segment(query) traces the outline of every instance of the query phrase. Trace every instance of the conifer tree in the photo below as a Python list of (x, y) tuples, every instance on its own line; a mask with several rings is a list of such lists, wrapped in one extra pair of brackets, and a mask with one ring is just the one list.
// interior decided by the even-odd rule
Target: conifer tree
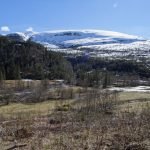
[(109, 76), (107, 70), (104, 75), (103, 88), (107, 88), (109, 83)]
[(0, 69), (0, 81), (1, 83), (4, 79), (2, 71)]
[(20, 69), (19, 65), (16, 65), (15, 68), (15, 79), (21, 80), (19, 79), (21, 79), (20, 71)]

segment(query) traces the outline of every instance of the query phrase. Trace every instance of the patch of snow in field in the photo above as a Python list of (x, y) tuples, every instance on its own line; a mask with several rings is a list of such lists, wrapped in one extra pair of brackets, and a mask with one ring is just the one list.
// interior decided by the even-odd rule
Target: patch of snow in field
[(34, 80), (30, 79), (23, 79), (20, 81), (28, 82), (32, 82)]
[(135, 87), (113, 87), (108, 89), (108, 90), (115, 91), (129, 92), (150, 92), (150, 86), (139, 86)]

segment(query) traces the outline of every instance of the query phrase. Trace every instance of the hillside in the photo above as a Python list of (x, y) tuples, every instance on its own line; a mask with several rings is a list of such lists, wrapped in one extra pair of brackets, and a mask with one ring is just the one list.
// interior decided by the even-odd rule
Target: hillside
[(8, 39), (5, 37), (0, 37), (0, 71), (3, 76), (3, 78), (10, 79), (26, 78), (35, 79), (41, 79), (46, 77), (50, 79), (64, 79), (69, 80), (73, 75), (73, 71), (71, 66), (69, 62), (64, 59), (61, 55), (61, 54), (55, 52), (47, 51), (47, 49), (41, 45), (34, 42), (29, 41), (27, 42), (22, 42), (12, 41)]
[(8, 35), (7, 36), (12, 39), (16, 39), (18, 40), (20, 39), (25, 41), (30, 39), (32, 41), (40, 43), (52, 50), (54, 51), (58, 51), (66, 53), (73, 54), (84, 55), (85, 53), (92, 57), (126, 57), (130, 58), (132, 57), (139, 58), (143, 57), (148, 58), (150, 57), (150, 41), (140, 37), (116, 32), (100, 30), (58, 30), (54, 31), (50, 31), (38, 33), (39, 32), (28, 32), (22, 33), (18, 32), (14, 34), (13, 33)]

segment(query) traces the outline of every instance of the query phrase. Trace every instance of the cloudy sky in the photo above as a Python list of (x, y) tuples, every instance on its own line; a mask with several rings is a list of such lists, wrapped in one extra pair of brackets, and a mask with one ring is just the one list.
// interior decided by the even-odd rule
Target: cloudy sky
[(99, 29), (116, 31), (131, 34), (142, 36), (150, 39), (150, 0), (0, 0), (0, 33), (3, 34), (19, 31), (19, 32), (26, 31), (42, 31), (62, 29)]

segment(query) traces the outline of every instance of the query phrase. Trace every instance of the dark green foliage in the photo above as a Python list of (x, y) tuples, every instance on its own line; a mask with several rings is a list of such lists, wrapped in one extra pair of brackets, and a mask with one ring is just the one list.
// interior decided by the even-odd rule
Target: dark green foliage
[(55, 52), (49, 51), (41, 45), (30, 41), (26, 42), (22, 42), (12, 41), (9, 40), (5, 37), (0, 37), (0, 67), (3, 67), (5, 71), (6, 77), (6, 79), (18, 79), (22, 78), (39, 79), (47, 78), (52, 79), (64, 79), (70, 82), (73, 77), (73, 71), (71, 66), (69, 62), (64, 59), (61, 55), (61, 54)]
[(77, 80), (77, 84), (81, 85), (92, 86), (96, 86), (100, 85), (104, 88), (105, 88), (110, 85), (113, 81), (111, 79), (112, 77), (119, 76), (117, 77), (125, 75), (129, 77), (132, 76), (137, 76), (140, 78), (150, 78), (150, 69), (147, 64), (143, 61), (130, 60), (124, 59), (115, 59), (97, 58), (90, 58), (88, 59), (81, 56), (77, 57), (68, 57), (68, 59), (71, 63), (76, 74)]
[(0, 72), (0, 81), (2, 81), (4, 79), (1, 69)]
[(5, 80), (5, 71), (3, 67), (0, 67), (0, 81)]
[(114, 60), (116, 59), (111, 60), (103, 58), (93, 58), (85, 59), (82, 57), (75, 57), (77, 58), (70, 57), (72, 58), (68, 58), (68, 59), (71, 63), (76, 73), (80, 72), (82, 69), (85, 72), (91, 71), (93, 69), (105, 70), (105, 69), (110, 72), (115, 72), (119, 74), (127, 73), (129, 74), (138, 75), (142, 77), (146, 77), (149, 78), (150, 76), (150, 67), (149, 69), (148, 65), (141, 61), (142, 62), (139, 62), (135, 60), (118, 59)]

